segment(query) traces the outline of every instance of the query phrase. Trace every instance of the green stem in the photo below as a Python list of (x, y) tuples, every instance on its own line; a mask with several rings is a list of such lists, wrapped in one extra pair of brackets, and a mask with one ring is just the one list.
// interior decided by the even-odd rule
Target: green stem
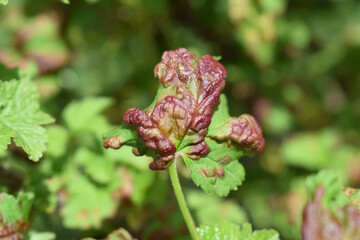
[(176, 167), (176, 161), (177, 157), (169, 163), (168, 166), (170, 177), (174, 191), (176, 197), (181, 211), (188, 228), (188, 229), (193, 240), (200, 240), (200, 238), (197, 232), (196, 227), (196, 226), (189, 210), (185, 199), (182, 190), (178, 176), (177, 170)]

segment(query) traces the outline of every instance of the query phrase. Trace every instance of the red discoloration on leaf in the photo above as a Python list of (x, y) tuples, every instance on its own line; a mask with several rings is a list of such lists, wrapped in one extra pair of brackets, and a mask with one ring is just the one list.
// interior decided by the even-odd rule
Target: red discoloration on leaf
[(170, 141), (165, 134), (163, 134), (151, 120), (149, 116), (139, 109), (137, 108), (131, 108), (124, 113), (123, 120), (124, 122), (137, 128), (138, 133), (140, 138), (142, 139), (146, 146), (163, 154), (170, 154), (175, 153), (176, 149), (174, 145)]
[(105, 140), (104, 141), (103, 145), (105, 148), (109, 148), (109, 147), (114, 149), (118, 149), (124, 144), (124, 140), (123, 142), (121, 136), (115, 136), (110, 138), (109, 138)]
[[(329, 215), (324, 212), (321, 205), (321, 201), (325, 193), (325, 189), (321, 185), (316, 189), (314, 201), (308, 203), (304, 211), (303, 215), (302, 234), (303, 240), (322, 239), (322, 229), (323, 227), (322, 218), (326, 219), (327, 223), (330, 220)], [(336, 228), (336, 232), (339, 236), (335, 239), (341, 239), (342, 234), (342, 230), (341, 225), (334, 222), (333, 226), (339, 226)]]
[[(16, 67), (25, 68), (30, 61), (35, 61), (38, 67), (39, 74), (45, 74), (52, 71), (57, 70), (66, 65), (70, 60), (70, 54), (66, 47), (65, 43), (57, 39), (60, 32), (60, 25), (58, 24), (61, 20), (55, 13), (47, 13), (45, 14), (40, 14), (33, 19), (27, 22), (18, 29), (13, 40), (14, 44), (12, 52), (4, 49), (0, 49), (0, 61), (6, 66), (12, 68)], [(43, 44), (33, 44), (40, 36), (41, 41), (45, 40), (52, 43), (51, 45)]]
[(223, 167), (222, 166), (218, 166), (215, 168), (216, 174), (217, 176), (221, 178), (223, 178), (225, 175), (225, 171)]
[(157, 126), (172, 142), (174, 145), (176, 139), (181, 139), (186, 133), (191, 121), (191, 113), (187, 110), (187, 106), (179, 99), (175, 97), (171, 96), (167, 96), (167, 97), (159, 102), (155, 107), (151, 115), (151, 119)]
[(205, 141), (203, 141), (190, 147), (188, 151), (187, 152), (187, 156), (188, 154), (190, 158), (195, 159), (200, 159), (201, 156), (205, 156), (210, 152), (210, 148), (208, 146)]
[[(0, 224), (1, 225), (0, 228), (0, 239), (7, 239), (5, 238), (13, 239), (10, 237), (14, 236), (16, 237), (16, 231), (8, 226), (9, 225), (4, 224)], [(16, 239), (17, 239), (17, 238), (13, 238)]]
[(220, 92), (221, 91), (217, 90), (211, 94), (200, 103), (195, 112), (193, 121), (191, 125), (191, 129), (197, 132), (203, 129), (207, 129), (211, 122), (211, 118), (214, 110), (219, 103)]
[(24, 239), (23, 234), (25, 232), (29, 229), (30, 225), (27, 221), (26, 223), (23, 219), (18, 220), (16, 223), (3, 223), (3, 221), (1, 218), (1, 213), (0, 216), (0, 240), (22, 240)]
[(358, 208), (350, 202), (349, 204), (342, 208), (336, 209), (336, 215), (331, 209), (327, 209), (323, 204), (323, 199), (326, 189), (321, 185), (316, 188), (314, 199), (311, 200), (306, 206), (303, 213), (302, 227), (301, 231), (303, 240), (308, 240), (329, 239), (333, 240), (354, 239), (360, 235), (360, 212)]
[(173, 51), (165, 51), (162, 56), (162, 61), (155, 66), (154, 73), (155, 77), (158, 77), (163, 86), (166, 87), (171, 84), (178, 84), (179, 81), (184, 83), (190, 78), (195, 78), (195, 55), (191, 53), (184, 48), (180, 48)]
[(226, 165), (230, 163), (231, 161), (231, 157), (226, 155), (224, 156), (223, 156), (217, 160), (220, 162), (220, 163)]
[[(188, 156), (195, 160), (208, 154), (210, 150), (204, 140), (208, 130), (215, 108), (220, 104), (220, 94), (224, 87), (227, 74), (225, 67), (209, 55), (203, 56), (196, 64), (195, 55), (183, 48), (164, 52), (162, 56), (161, 62), (157, 64), (154, 70), (154, 75), (159, 79), (162, 86), (156, 100), (156, 104), (149, 107), (144, 112), (136, 108), (129, 109), (123, 116), (123, 121), (128, 124), (137, 129), (138, 135), (147, 147), (156, 151), (157, 160), (149, 165), (151, 169), (165, 169), (167, 164), (173, 157), (177, 149), (186, 136), (185, 147), (190, 145)], [(246, 150), (250, 152), (260, 151), (264, 146), (264, 141), (261, 134), (261, 129), (255, 120), (249, 115), (244, 115), (243, 120), (241, 117), (233, 122), (228, 128), (232, 130), (227, 138), (239, 144)], [(104, 145), (109, 146), (114, 143), (116, 139), (112, 141), (108, 140)], [(216, 176), (224, 176), (221, 172), (217, 175), (214, 171), (214, 181), (216, 181)]]
[(262, 135), (262, 130), (255, 118), (248, 114), (244, 114), (237, 118), (231, 118), (223, 125), (218, 129), (216, 133), (211, 136), (218, 140), (229, 140), (233, 142), (242, 150), (251, 154), (262, 151), (265, 145), (265, 141)]
[[(124, 122), (136, 128), (140, 138), (148, 148), (152, 149), (156, 151), (163, 157), (167, 160), (167, 162), (173, 159), (176, 149), (167, 136), (159, 130), (155, 123), (151, 120), (149, 116), (139, 109), (137, 108), (131, 108), (124, 113), (123, 120)], [(150, 169), (159, 170), (165, 169), (163, 162), (164, 162), (163, 158), (159, 157), (157, 161), (161, 162), (161, 164), (154, 165), (150, 165)]]
[(224, 79), (226, 78), (227, 74), (225, 67), (211, 56), (209, 55), (204, 55), (199, 61), (197, 69), (197, 76), (199, 80), (199, 91), (198, 89), (199, 98), (198, 102), (200, 103), (206, 99), (210, 95), (217, 91), (221, 92), (225, 85)]
[(263, 150), (265, 145), (265, 141), (262, 135), (262, 130), (255, 118), (247, 114), (243, 114), (238, 118), (234, 119), (230, 122), (231, 130), (231, 134), (229, 137), (231, 140), (236, 142), (243, 147), (244, 151), (252, 153), (259, 152)]
[(203, 177), (207, 177), (206, 178), (211, 176), (211, 174), (208, 168), (204, 167), (200, 167), (200, 171)]

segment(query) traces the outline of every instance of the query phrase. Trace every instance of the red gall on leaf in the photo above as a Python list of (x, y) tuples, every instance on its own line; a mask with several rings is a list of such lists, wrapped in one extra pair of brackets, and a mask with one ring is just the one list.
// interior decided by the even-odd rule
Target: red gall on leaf
[[(359, 201), (359, 197), (356, 197), (345, 206), (342, 208), (335, 209), (336, 212), (326, 208), (323, 203), (323, 200), (326, 189), (320, 185), (315, 190), (314, 198), (308, 202), (303, 212), (302, 227), (301, 229), (302, 239), (307, 240), (329, 239), (333, 240), (352, 239), (357, 239), (360, 235), (360, 211), (355, 203)], [(353, 194), (358, 192), (354, 189), (350, 190), (345, 188), (344, 193), (350, 200)]]
[(236, 144), (240, 149), (248, 153), (253, 154), (257, 152), (261, 152), (265, 146), (265, 141), (262, 135), (262, 130), (260, 126), (253, 116), (247, 114), (243, 114), (237, 118), (231, 118), (226, 121), (226, 123), (219, 128), (215, 135), (211, 136), (218, 140), (229, 140)]
[[(156, 161), (150, 164), (150, 168), (154, 170), (166, 169), (167, 163), (173, 159), (178, 148), (190, 147), (187, 154), (195, 160), (205, 156), (211, 151), (204, 140), (214, 112), (220, 101), (220, 94), (224, 87), (227, 74), (224, 66), (209, 55), (205, 55), (197, 63), (195, 55), (183, 48), (164, 52), (160, 63), (157, 64), (154, 70), (154, 74), (159, 80), (161, 84), (155, 103), (143, 111), (137, 108), (131, 108), (124, 113), (123, 121), (137, 131), (138, 136), (148, 148), (155, 151)], [(228, 135), (218, 140), (232, 140), (250, 152), (260, 151), (264, 146), (264, 141), (261, 134), (261, 130), (256, 121), (249, 115), (245, 115), (237, 120), (230, 121), (227, 131), (231, 130)], [(105, 140), (104, 147), (118, 148), (122, 146), (121, 138), (109, 138)], [(218, 175), (223, 176), (221, 170)], [(134, 153), (138, 153), (135, 148)]]

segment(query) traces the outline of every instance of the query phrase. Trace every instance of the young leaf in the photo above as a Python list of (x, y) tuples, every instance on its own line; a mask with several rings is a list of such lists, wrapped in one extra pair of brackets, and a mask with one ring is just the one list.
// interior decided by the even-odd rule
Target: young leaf
[(48, 124), (54, 121), (50, 116), (40, 110), (36, 85), (28, 78), (25, 77), (19, 80), (13, 80), (6, 82), (0, 82), (0, 151), (5, 150), (12, 140), (9, 139), (13, 138), (16, 144), (24, 149), (24, 151), (28, 154), (30, 159), (37, 162), (42, 156), (42, 152), (46, 150), (45, 142), (48, 140), (45, 129), (39, 125)]
[(8, 1), (9, 0), (0, 0), (0, 4), (7, 5)]

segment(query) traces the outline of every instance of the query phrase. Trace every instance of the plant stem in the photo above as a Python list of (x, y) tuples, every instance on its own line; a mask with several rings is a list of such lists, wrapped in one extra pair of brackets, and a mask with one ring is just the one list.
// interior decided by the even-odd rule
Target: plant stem
[(176, 167), (176, 159), (177, 159), (182, 156), (178, 156), (180, 157), (177, 157), (168, 164), (168, 166), (170, 177), (174, 191), (176, 198), (183, 216), (191, 236), (193, 240), (200, 240), (200, 238), (197, 232), (196, 227), (196, 226), (189, 210), (185, 199), (182, 190), (178, 176), (177, 170)]

